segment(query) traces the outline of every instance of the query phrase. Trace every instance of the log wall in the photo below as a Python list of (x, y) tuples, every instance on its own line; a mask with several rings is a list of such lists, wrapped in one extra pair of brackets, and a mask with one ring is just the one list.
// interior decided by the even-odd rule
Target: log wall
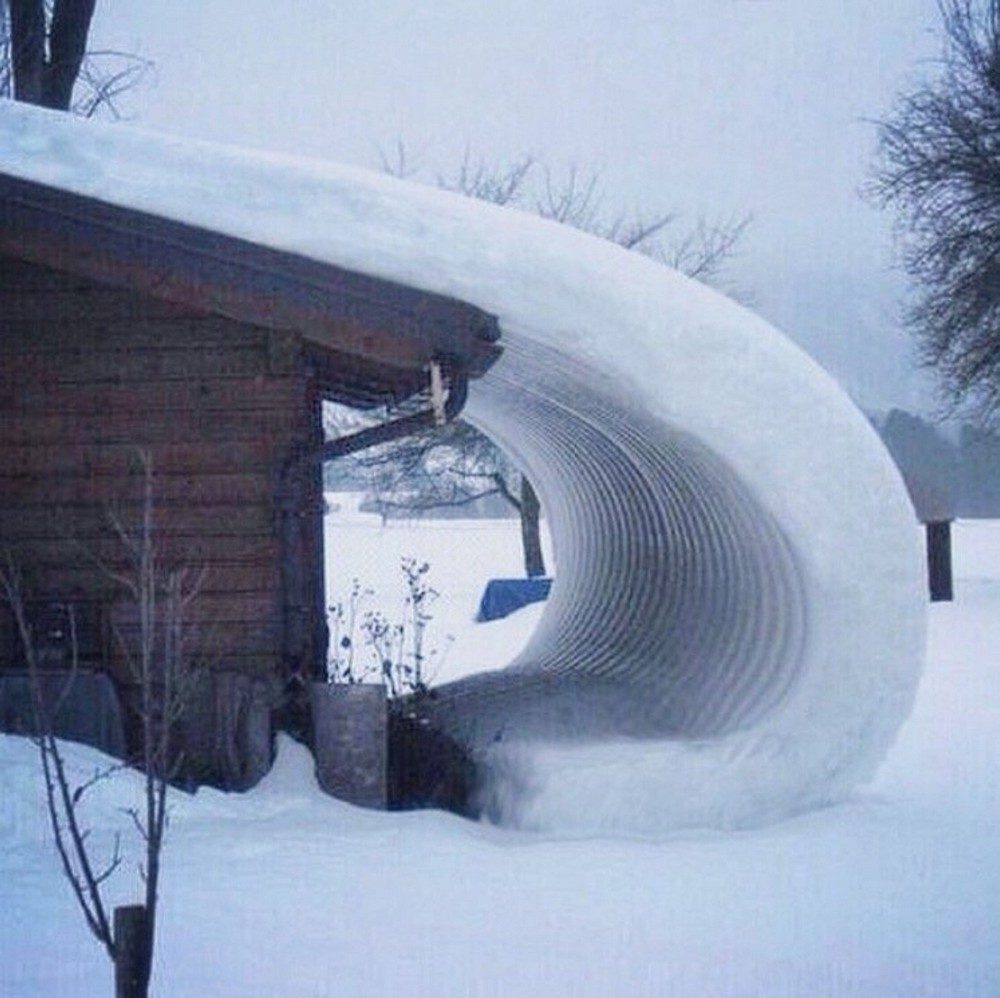
[[(141, 511), (142, 477), (137, 472), (137, 447), (151, 453), (155, 475), (155, 533), (166, 562), (207, 569), (198, 611), (204, 629), (203, 657), (210, 666), (257, 677), (281, 676), (283, 650), (282, 535), (275, 503), (279, 471), (291, 452), (317, 443), (318, 403), (298, 336), (240, 323), (0, 256), (0, 540), (26, 569), (32, 595), (90, 605), (100, 622), (104, 663), (120, 681), (127, 681), (112, 635), (112, 621), (127, 634), (134, 616), (119, 586), (93, 563), (123, 566), (123, 548), (109, 524), (109, 509), (125, 524), (135, 524)], [(314, 469), (302, 515), (310, 524), (299, 552), (309, 589), (301, 595), (302, 613), (312, 614), (321, 606), (319, 472)], [(300, 649), (306, 658), (316, 649)]]

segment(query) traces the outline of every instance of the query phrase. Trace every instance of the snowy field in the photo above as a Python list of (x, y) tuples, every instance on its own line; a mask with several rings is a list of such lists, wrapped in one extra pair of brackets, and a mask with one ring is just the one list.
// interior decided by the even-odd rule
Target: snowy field
[[(400, 566), (402, 558), (413, 558), (431, 565), (426, 577), (437, 595), (427, 604), (430, 617), (426, 632), (429, 677), (436, 685), (458, 677), (507, 665), (528, 640), (544, 608), (538, 603), (502, 620), (479, 626), (474, 620), (485, 585), (491, 578), (524, 577), (519, 519), (390, 520), (357, 511), (360, 495), (328, 493), (326, 525), (326, 579), (328, 603), (347, 600), (353, 579), (372, 593), (362, 600), (362, 610), (380, 610), (393, 622), (403, 621), (405, 588)], [(553, 572), (554, 562), (543, 520), (542, 539), (547, 571)]]
[[(164, 996), (543, 996), (745, 995), (994, 996), (1000, 994), (1000, 798), (996, 766), (1000, 748), (1000, 522), (958, 524), (955, 536), (957, 600), (932, 607), (928, 667), (916, 707), (876, 780), (846, 804), (755, 832), (674, 835), (652, 840), (554, 840), (502, 831), (437, 813), (383, 814), (360, 811), (318, 794), (304, 750), (283, 741), (275, 769), (256, 790), (242, 796), (203, 791), (193, 798), (176, 795), (169, 837), (153, 993)], [(110, 968), (87, 933), (59, 874), (42, 813), (34, 747), (23, 739), (0, 736), (0, 996), (101, 996), (112, 993)], [(438, 624), (456, 633), (450, 656), (463, 668), (499, 663), (530, 630), (531, 617), (514, 618), (500, 631), (471, 623), (483, 575), (517, 573), (517, 553), (493, 535), (517, 525), (463, 525), (461, 540), (441, 526), (392, 525), (382, 532), (355, 519), (331, 536), (331, 559), (372, 586), (392, 584), (398, 554), (428, 558), (439, 589), (447, 578), (462, 582), (439, 603)], [(137, 780), (123, 776), (91, 799), (95, 836), (127, 824), (117, 809), (132, 800)], [(132, 869), (120, 872), (111, 890), (115, 903), (137, 897)], [(71, 748), (72, 763), (83, 776), (100, 760), (89, 750)], [(511, 560), (499, 565), (489, 552), (503, 548)]]

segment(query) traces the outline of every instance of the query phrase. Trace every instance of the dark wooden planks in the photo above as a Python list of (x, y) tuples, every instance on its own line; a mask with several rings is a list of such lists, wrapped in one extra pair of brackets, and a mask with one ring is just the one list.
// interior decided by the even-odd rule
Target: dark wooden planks
[[(198, 608), (203, 637), (202, 657), (217, 665), (265, 674), (277, 670), (282, 645), (283, 607), (278, 516), (275, 501), (280, 470), (291, 453), (314, 442), (316, 404), (299, 336), (263, 329), (6, 258), (0, 260), (0, 541), (16, 551), (36, 592), (101, 604), (105, 620), (126, 640), (133, 627), (123, 589), (97, 563), (119, 573), (128, 568), (127, 556), (108, 515), (130, 529), (140, 520), (143, 485), (136, 453), (140, 446), (151, 455), (154, 468), (156, 541), (163, 564), (205, 567), (206, 573)], [(125, 667), (108, 637), (108, 656), (119, 675)]]

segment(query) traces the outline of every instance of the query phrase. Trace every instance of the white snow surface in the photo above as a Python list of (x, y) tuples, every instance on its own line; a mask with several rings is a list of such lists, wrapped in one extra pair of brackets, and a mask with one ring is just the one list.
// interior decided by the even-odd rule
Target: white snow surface
[[(475, 824), (441, 813), (388, 814), (363, 811), (320, 794), (305, 750), (282, 738), (275, 768), (257, 788), (239, 796), (207, 790), (172, 796), (152, 994), (180, 998), (229, 995), (244, 998), (411, 995), (432, 998), (497, 998), (646, 996), (827, 998), (987, 998), (1000, 992), (1000, 797), (995, 776), (1000, 744), (1000, 522), (961, 522), (955, 530), (956, 602), (931, 607), (927, 672), (914, 709), (874, 783), (838, 804), (758, 830), (560, 838)], [(87, 998), (112, 991), (111, 967), (86, 930), (60, 872), (43, 810), (36, 748), (26, 739), (0, 736), (0, 993), (6, 998)], [(141, 788), (136, 774), (122, 773), (91, 791), (88, 815), (95, 837), (108, 846), (114, 829), (122, 829), (129, 860), (108, 886), (112, 904), (138, 898), (137, 843), (119, 809), (134, 803)], [(108, 760), (89, 749), (66, 744), (71, 770), (81, 780)], [(423, 537), (438, 566), (447, 566), (450, 548), (443, 529)]]
[[(430, 565), (426, 580), (434, 594), (425, 607), (429, 617), (424, 638), (428, 681), (435, 686), (481, 672), (502, 668), (520, 653), (536, 629), (545, 603), (530, 604), (509, 617), (477, 625), (474, 620), (487, 583), (494, 578), (518, 578), (524, 575), (519, 523), (518, 519), (388, 519), (358, 510), (363, 495), (331, 492), (326, 495), (328, 513), (325, 518), (325, 580), (328, 605), (348, 600), (354, 580), (366, 594), (359, 602), (359, 615), (367, 610), (382, 612), (392, 623), (406, 622), (405, 591), (401, 569), (402, 559), (412, 558)], [(353, 638), (363, 667), (370, 668), (376, 663), (357, 627)], [(555, 566), (544, 519), (541, 529), (544, 556), (550, 572)]]
[(654, 833), (686, 826), (747, 827), (841, 799), (874, 771), (913, 704), (924, 647), (926, 612), (923, 550), (901, 479), (870, 426), (826, 373), (764, 321), (720, 295), (633, 253), (549, 222), (355, 169), (181, 140), (7, 104), (0, 108), (0, 170), (467, 301), (499, 316), (505, 354), (470, 393), (468, 416), (497, 438), (530, 475), (548, 512), (559, 576), (533, 638), (502, 675), (463, 680), (443, 698), (440, 722), (478, 753), (490, 777), (485, 803), (497, 820), (534, 829)]

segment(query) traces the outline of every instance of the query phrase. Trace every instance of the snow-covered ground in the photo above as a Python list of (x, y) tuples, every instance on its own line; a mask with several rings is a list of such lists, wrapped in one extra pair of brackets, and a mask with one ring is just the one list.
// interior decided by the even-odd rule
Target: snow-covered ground
[[(916, 707), (874, 784), (841, 805), (750, 833), (688, 833), (655, 839), (547, 839), (474, 824), (440, 813), (383, 814), (360, 811), (318, 794), (304, 750), (283, 741), (274, 771), (250, 794), (176, 796), (169, 836), (153, 993), (165, 996), (538, 996), (747, 995), (993, 996), (1000, 993), (1000, 798), (996, 779), (1000, 733), (1000, 522), (958, 524), (956, 531), (957, 600), (932, 607), (928, 665)], [(0, 994), (5, 998), (109, 995), (112, 976), (60, 877), (42, 814), (35, 753), (30, 742), (0, 736)], [(427, 541), (426, 549), (402, 551), (430, 559), (437, 584), (493, 545), (464, 525), (461, 544), (445, 528), (409, 526), (340, 538), (339, 564), (354, 566), (365, 552), (374, 573), (393, 574), (375, 554), (376, 544)], [(135, 777), (124, 775), (95, 792), (90, 806), (98, 832), (127, 825), (118, 811), (137, 789)], [(479, 661), (503, 650), (491, 626), (470, 623), (479, 593), (446, 620)], [(116, 903), (136, 897), (134, 870), (121, 871), (110, 892)], [(83, 776), (99, 761), (96, 753), (73, 746), (68, 753)]]
[[(523, 647), (541, 616), (543, 604), (534, 604), (503, 620), (477, 625), (474, 620), (486, 583), (492, 578), (524, 577), (524, 568), (518, 519), (388, 520), (358, 511), (360, 495), (328, 492), (325, 543), (328, 604), (348, 600), (353, 579), (372, 593), (361, 600), (361, 610), (379, 610), (395, 623), (403, 621), (405, 588), (400, 560), (411, 557), (431, 565), (426, 577), (437, 596), (428, 603), (429, 620), (425, 634), (429, 658), (428, 675), (434, 684), (506, 665)], [(543, 520), (542, 537), (547, 569), (552, 572), (554, 563), (547, 531)], [(358, 651), (367, 662), (368, 652), (362, 645)]]

